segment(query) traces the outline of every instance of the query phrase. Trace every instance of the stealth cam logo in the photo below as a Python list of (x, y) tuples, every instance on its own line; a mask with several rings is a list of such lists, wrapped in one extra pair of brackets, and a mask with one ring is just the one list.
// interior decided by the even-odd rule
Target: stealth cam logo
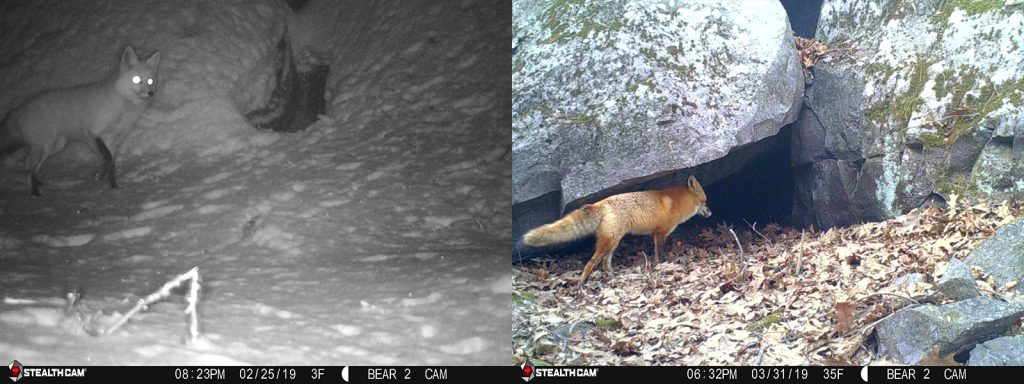
[(527, 360), (519, 365), (521, 369), (521, 377), (525, 382), (529, 382), (535, 376), (534, 365), (531, 361)]
[(9, 364), (10, 378), (13, 382), (17, 382), (23, 375), (22, 369), (22, 365), (19, 361), (15, 360)]

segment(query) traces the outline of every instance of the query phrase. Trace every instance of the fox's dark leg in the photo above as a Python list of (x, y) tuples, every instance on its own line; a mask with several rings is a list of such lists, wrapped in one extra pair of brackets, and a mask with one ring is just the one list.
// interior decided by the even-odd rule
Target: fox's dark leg
[(605, 259), (604, 267), (606, 272), (611, 273), (610, 263), (612, 255), (624, 234), (615, 233), (614, 231), (603, 232), (599, 227), (597, 234), (597, 242), (595, 252), (584, 268), (583, 273), (577, 287), (582, 288), (592, 272), (595, 265)]
[(30, 193), (35, 196), (40, 196), (39, 187), (44, 184), (38, 179), (38, 173), (48, 156), (48, 152), (47, 148), (41, 148), (30, 147), (28, 156), (26, 159), (26, 166), (29, 170), (28, 176), (30, 188)]
[[(659, 264), (661, 260), (667, 260), (667, 254), (665, 254), (668, 250), (668, 245), (667, 240), (670, 235), (674, 231), (675, 227), (674, 227), (661, 234), (659, 238), (657, 235), (655, 239), (656, 245), (656, 257), (659, 258)], [(665, 253), (664, 257), (661, 256)]]
[(657, 264), (662, 263), (662, 245), (665, 240), (665, 233), (654, 232), (651, 236), (651, 239), (654, 243), (654, 263)]
[(94, 181), (100, 181), (107, 177), (107, 164), (106, 157), (103, 152), (100, 148), (100, 144), (103, 141), (98, 137), (94, 137), (92, 141), (88, 142), (91, 148), (100, 158), (100, 162), (96, 169), (94, 173)]
[(108, 179), (110, 188), (119, 188), (116, 182), (114, 158), (112, 154), (104, 142), (100, 137), (95, 137), (94, 140), (96, 149), (102, 157), (102, 162), (99, 169), (97, 170), (96, 179), (100, 180), (104, 178), (104, 176)]
[(30, 193), (35, 196), (42, 197), (39, 191), (39, 187), (43, 184), (39, 180), (35, 172), (29, 172), (28, 176), (30, 187)]

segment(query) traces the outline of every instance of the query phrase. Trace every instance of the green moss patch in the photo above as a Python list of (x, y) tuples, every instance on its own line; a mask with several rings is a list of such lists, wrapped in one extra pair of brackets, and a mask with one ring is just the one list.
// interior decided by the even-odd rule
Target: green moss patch
[(623, 327), (623, 324), (619, 321), (614, 319), (608, 318), (600, 318), (594, 321), (594, 322), (597, 327), (604, 329), (619, 329)]
[(512, 300), (513, 302), (520, 305), (530, 304), (536, 300), (538, 296), (536, 292), (528, 291), (523, 291), (513, 290)]
[(938, 13), (933, 16), (932, 21), (938, 24), (944, 24), (949, 18), (952, 13), (955, 9), (961, 9), (969, 16), (971, 16), (983, 13), (997, 11), (1004, 7), (1005, 0), (945, 0)]
[[(574, 38), (580, 38), (588, 36), (591, 32), (612, 31), (622, 29), (623, 25), (618, 19), (622, 12), (621, 5), (617, 6), (613, 3), (590, 2), (579, 0), (556, 0), (542, 13), (543, 27), (549, 31), (550, 35), (543, 43), (547, 44), (564, 42)], [(613, 21), (607, 23), (603, 22), (603, 15), (614, 15)], [(576, 28), (567, 20), (581, 20), (581, 24)]]
[(760, 332), (766, 329), (772, 325), (782, 322), (782, 316), (777, 313), (772, 313), (768, 315), (751, 324), (746, 329), (753, 332)]
[[(1008, 103), (1018, 107), (1022, 105), (1021, 95), (1024, 94), (1024, 79), (1013, 81), (1008, 81), (995, 85), (986, 78), (982, 83), (978, 77), (978, 70), (973, 68), (964, 72), (965, 76), (959, 79), (961, 82), (953, 87), (953, 99), (947, 107), (940, 124), (945, 146), (951, 145), (963, 135), (973, 131), (991, 113)], [(980, 83), (976, 92), (969, 93), (970, 90), (975, 88)]]
[[(920, 96), (929, 77), (927, 69), (933, 62), (919, 58), (914, 64), (909, 75), (910, 83), (907, 91), (899, 94), (890, 95), (880, 102), (874, 104), (865, 114), (868, 118), (880, 126), (897, 127), (907, 127), (912, 114), (917, 110), (922, 103)], [(893, 69), (883, 64), (871, 64), (864, 70), (869, 77), (886, 79), (894, 73)]]

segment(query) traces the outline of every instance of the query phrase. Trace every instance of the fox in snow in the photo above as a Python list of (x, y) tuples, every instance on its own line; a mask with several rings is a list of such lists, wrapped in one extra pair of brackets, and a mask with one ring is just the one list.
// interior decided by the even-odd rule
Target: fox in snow
[(697, 214), (708, 218), (711, 214), (703, 188), (692, 174), (686, 184), (666, 189), (626, 193), (612, 196), (593, 204), (586, 205), (552, 223), (541, 226), (526, 233), (523, 237), (523, 243), (529, 246), (546, 246), (567, 242), (594, 233), (596, 237), (596, 250), (585, 266), (577, 287), (581, 289), (597, 263), (604, 259), (603, 270), (611, 274), (611, 260), (615, 249), (625, 234), (653, 235), (655, 263), (660, 262), (660, 251), (668, 235), (680, 224)]
[(28, 149), (24, 159), (24, 166), (27, 172), (31, 195), (39, 196), (40, 181), (38, 175), (40, 169), (47, 158), (63, 150), (69, 141), (82, 142), (89, 146), (103, 160), (95, 174), (96, 181), (106, 178), (111, 188), (117, 188), (114, 160), (120, 143), (137, 122), (153, 97), (157, 78), (157, 67), (160, 60), (159, 51), (144, 60), (139, 60), (133, 48), (129, 46), (122, 53), (119, 68), (109, 77), (101, 81), (70, 88), (41, 93), (10, 112), (0, 126), (0, 158), (23, 148)]

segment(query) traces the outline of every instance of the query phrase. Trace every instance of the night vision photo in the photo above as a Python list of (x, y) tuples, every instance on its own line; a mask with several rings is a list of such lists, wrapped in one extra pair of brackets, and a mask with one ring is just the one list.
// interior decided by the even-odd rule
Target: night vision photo
[[(511, 240), (511, 89), (508, 51), (501, 47), (511, 37), (510, 1), (168, 0), (0, 1), (0, 264), (0, 361), (29, 377), (41, 366), (179, 365), (175, 379), (219, 378), (224, 371), (195, 370), (205, 366), (337, 366), (318, 377), (340, 381), (341, 366), (508, 365), (512, 273), (504, 252)], [(308, 378), (317, 371), (274, 371), (229, 371), (228, 379)]]

